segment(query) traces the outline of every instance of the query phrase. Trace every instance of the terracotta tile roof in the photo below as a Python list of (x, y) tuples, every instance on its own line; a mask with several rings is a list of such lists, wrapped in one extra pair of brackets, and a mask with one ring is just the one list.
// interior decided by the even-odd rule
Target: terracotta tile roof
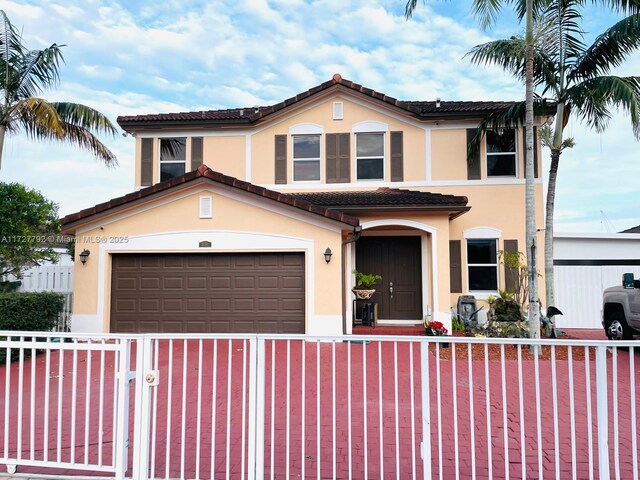
[(64, 231), (67, 226), (121, 206), (165, 192), (173, 188), (201, 178), (209, 179), (216, 183), (226, 185), (248, 193), (262, 197), (340, 222), (348, 225), (355, 226), (359, 225), (359, 220), (349, 215), (320, 206), (311, 203), (307, 200), (267, 189), (212, 170), (205, 165), (201, 165), (198, 169), (186, 174), (128, 194), (66, 216), (60, 220)]
[(619, 233), (629, 233), (640, 234), (640, 225), (635, 227), (633, 227), (622, 231)]
[(220, 110), (212, 110), (193, 112), (164, 113), (143, 115), (125, 116), (118, 116), (117, 121), (124, 130), (156, 124), (240, 124), (251, 124), (294, 104), (302, 100), (313, 96), (332, 88), (343, 88), (378, 100), (402, 110), (419, 119), (427, 119), (451, 117), (455, 118), (472, 115), (481, 116), (510, 105), (515, 102), (459, 101), (401, 101), (343, 78), (339, 74), (335, 74), (332, 79), (274, 105)]
[(394, 188), (383, 187), (373, 191), (327, 192), (307, 192), (289, 194), (293, 197), (306, 200), (314, 204), (333, 209), (344, 211), (370, 209), (401, 209), (402, 207), (415, 209), (428, 210), (463, 211), (469, 210), (467, 197)]

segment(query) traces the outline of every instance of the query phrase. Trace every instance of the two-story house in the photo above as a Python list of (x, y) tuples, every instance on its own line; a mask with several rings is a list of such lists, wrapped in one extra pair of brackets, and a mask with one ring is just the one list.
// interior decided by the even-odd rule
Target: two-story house
[[(211, 111), (157, 114), (118, 117), (119, 125), (136, 139), (135, 192), (63, 218), (63, 232), (77, 235), (76, 254), (85, 251), (84, 263), (75, 262), (74, 331), (149, 332), (258, 332), (339, 334), (351, 332), (353, 269), (382, 276), (375, 293), (379, 323), (400, 324), (421, 322), (427, 314), (450, 325), (450, 310), (460, 294), (473, 294), (480, 300), (510, 286), (499, 260), (499, 250), (516, 251), (524, 245), (525, 221), (524, 134), (522, 128), (487, 132), (478, 156), (468, 161), (467, 144), (481, 119), (509, 102), (399, 101), (335, 75), (331, 80), (276, 105)], [(542, 222), (542, 190), (536, 141), (536, 204), (539, 226)]]

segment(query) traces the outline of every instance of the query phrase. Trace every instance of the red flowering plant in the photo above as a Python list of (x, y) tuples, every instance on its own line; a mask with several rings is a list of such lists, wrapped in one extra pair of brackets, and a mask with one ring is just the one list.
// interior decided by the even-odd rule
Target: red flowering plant
[(443, 323), (437, 321), (433, 321), (425, 320), (424, 325), (427, 336), (443, 336), (448, 334), (448, 330), (444, 327)]

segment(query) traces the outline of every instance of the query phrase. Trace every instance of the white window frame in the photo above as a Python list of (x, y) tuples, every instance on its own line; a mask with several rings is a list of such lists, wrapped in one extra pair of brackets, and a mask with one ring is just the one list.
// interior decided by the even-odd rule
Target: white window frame
[[(386, 132), (376, 131), (360, 131), (355, 133), (355, 154), (356, 176), (356, 182), (377, 182), (384, 181), (386, 177)], [(359, 166), (359, 159), (377, 159), (381, 156), (358, 156), (358, 137), (360, 134), (377, 135), (382, 136), (382, 157), (383, 167), (382, 178), (370, 179), (360, 179), (358, 174)]]
[[(301, 134), (295, 134), (291, 135), (292, 176), (293, 183), (320, 183), (322, 180), (322, 163), (321, 159), (323, 154), (322, 143), (322, 135), (319, 133), (305, 133)], [(295, 137), (306, 137), (313, 136), (317, 136), (319, 140), (319, 157), (305, 158), (295, 158), (295, 143), (294, 141)], [(309, 162), (311, 161), (317, 161), (319, 170), (318, 175), (318, 180), (295, 180), (295, 166), (296, 162)]]
[[(482, 236), (476, 237), (467, 237), (465, 234), (465, 245), (466, 267), (466, 291), (469, 293), (473, 293), (478, 299), (485, 300), (491, 295), (495, 295), (498, 293), (500, 284), (500, 272), (499, 253), (498, 255), (499, 247), (499, 237), (493, 237)], [(485, 241), (490, 240), (495, 241), (496, 253), (495, 263), (486, 263), (478, 264), (469, 262), (468, 247), (468, 241), (481, 240)], [(496, 272), (496, 290), (470, 290), (470, 267), (492, 267), (495, 266)]]
[[(162, 164), (177, 164), (182, 163), (185, 167), (185, 174), (188, 173), (187, 164), (187, 160), (188, 156), (187, 152), (189, 147), (190, 137), (164, 137), (159, 139), (158, 152), (158, 181), (162, 181)], [(184, 160), (162, 160), (162, 142), (171, 139), (185, 139), (185, 156)]]
[[(514, 140), (515, 150), (512, 152), (488, 152), (488, 139), (485, 134), (485, 169), (487, 178), (517, 178), (519, 173), (518, 150), (518, 129), (514, 128), (506, 128), (503, 130), (512, 130), (514, 133)], [(488, 160), (489, 156), (506, 156), (509, 155), (514, 155), (514, 175), (489, 175)]]

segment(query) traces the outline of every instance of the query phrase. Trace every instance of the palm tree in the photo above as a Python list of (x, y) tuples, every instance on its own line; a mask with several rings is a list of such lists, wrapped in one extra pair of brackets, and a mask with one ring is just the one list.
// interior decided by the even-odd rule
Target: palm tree
[[(503, 3), (514, 4), (520, 19), (525, 18), (525, 130), (526, 134), (525, 171), (526, 248), (528, 287), (528, 314), (530, 333), (530, 338), (539, 338), (540, 325), (538, 295), (537, 260), (535, 213), (534, 167), (533, 148), (533, 82), (534, 52), (533, 29), (534, 6), (547, 2), (548, 0), (479, 0), (472, 0), (473, 9), (483, 28), (489, 28), (495, 21), (501, 9)], [(405, 7), (405, 16), (409, 19), (417, 6), (417, 0), (408, 0)], [(604, 0), (611, 2), (635, 2), (639, 0)]]
[[(635, 13), (624, 18), (606, 30), (588, 47), (583, 43), (584, 33), (579, 24), (582, 2), (575, 0), (556, 0), (544, 10), (536, 20), (536, 49), (534, 75), (534, 84), (542, 96), (550, 97), (555, 103), (555, 119), (553, 129), (548, 126), (541, 128), (542, 142), (551, 149), (551, 162), (548, 181), (545, 226), (545, 268), (546, 306), (555, 305), (553, 266), (553, 226), (556, 182), (560, 157), (563, 150), (573, 146), (573, 140), (564, 136), (565, 128), (572, 114), (583, 123), (599, 132), (605, 131), (612, 109), (618, 108), (628, 113), (636, 139), (640, 137), (640, 76), (622, 77), (610, 75), (611, 70), (622, 63), (625, 58), (640, 47), (640, 14)], [(472, 62), (478, 64), (496, 64), (518, 77), (523, 78), (523, 55), (525, 40), (515, 36), (507, 40), (499, 40), (476, 46), (470, 53)], [(517, 123), (521, 106), (500, 112), (483, 122), (481, 129), (497, 125)]]
[(116, 157), (93, 133), (104, 133), (114, 135), (117, 131), (114, 125), (101, 113), (84, 105), (66, 102), (50, 102), (38, 96), (44, 91), (55, 86), (59, 79), (59, 64), (64, 61), (60, 45), (54, 44), (42, 50), (30, 50), (25, 47), (21, 36), (4, 11), (0, 10), (0, 162), (2, 158), (5, 135), (22, 131), (33, 139), (62, 141), (74, 144), (90, 152), (109, 166), (117, 163)]

